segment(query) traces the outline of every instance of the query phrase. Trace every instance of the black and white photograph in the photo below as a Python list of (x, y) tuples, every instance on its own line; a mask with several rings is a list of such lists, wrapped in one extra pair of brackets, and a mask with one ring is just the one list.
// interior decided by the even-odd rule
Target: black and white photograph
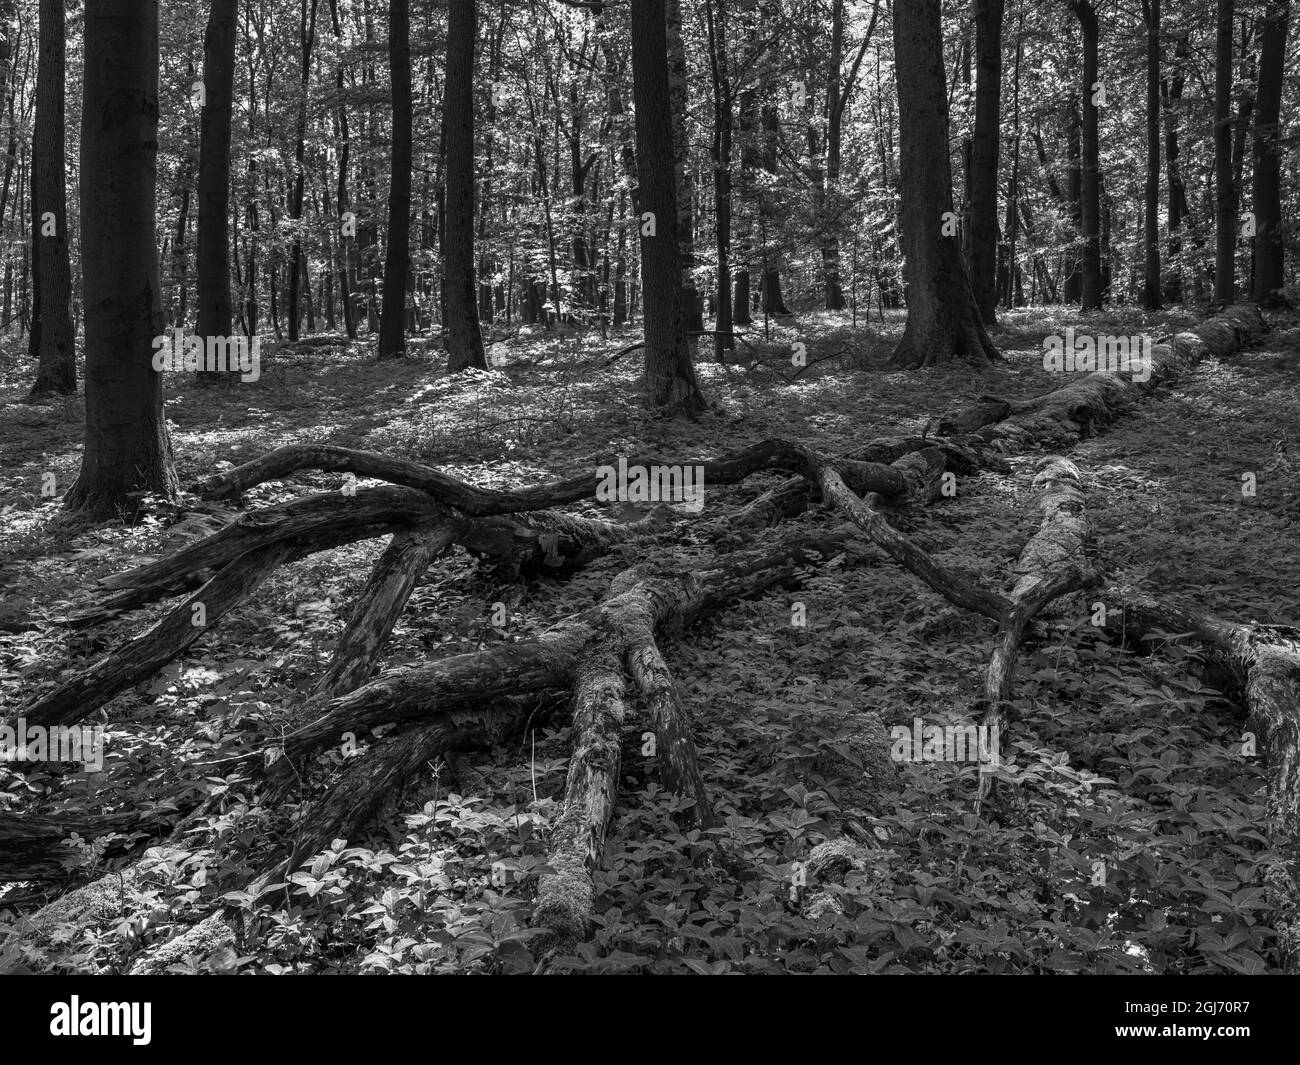
[[(190, 975), (411, 976), (817, 975), (1094, 977), (1079, 1046), (1253, 1040), (1271, 1017), (1246, 976), (1300, 975), (1300, 227), (1300, 9), (1270, 0), (0, 0), (0, 976), (0, 993), (33, 996), (14, 1038), (166, 1049)], [(1059, 984), (925, 983), (982, 1011), (1016, 1000), (1059, 1040)], [(869, 993), (882, 1016), (925, 1023), (909, 981)], [(292, 994), (323, 1020), (350, 995), (335, 984)], [(268, 1005), (244, 983), (211, 1001)]]

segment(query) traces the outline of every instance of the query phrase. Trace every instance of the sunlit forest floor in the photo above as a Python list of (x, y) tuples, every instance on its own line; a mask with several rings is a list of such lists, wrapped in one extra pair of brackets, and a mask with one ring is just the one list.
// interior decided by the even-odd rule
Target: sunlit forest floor
[[(1245, 726), (1238, 707), (1196, 679), (1191, 661), (1123, 653), (1095, 634), (1082, 603), (1042, 624), (1020, 663), (1014, 688), (1023, 719), (1009, 739), (1021, 780), (978, 819), (970, 807), (975, 768), (906, 764), (893, 776), (864, 761), (862, 724), (874, 712), (885, 725), (963, 719), (977, 695), (993, 637), (988, 621), (956, 609), (865, 545), (813, 576), (802, 590), (744, 603), (664, 645), (693, 717), (707, 782), (725, 824), (706, 833), (684, 829), (640, 744), (640, 718), (628, 727), (618, 810), (596, 881), (598, 923), (591, 941), (548, 961), (551, 971), (882, 972), (1262, 971), (1271, 945), (1263, 904), (1264, 808), (1260, 762), (1234, 754)], [(417, 460), (484, 487), (523, 487), (591, 467), (620, 452), (702, 459), (778, 436), (836, 455), (874, 437), (912, 431), (986, 393), (1021, 399), (1062, 383), (1041, 368), (1042, 338), (1067, 326), (1119, 333), (1176, 330), (1196, 317), (1038, 308), (1004, 314), (994, 337), (1009, 361), (983, 377), (962, 369), (898, 373), (884, 366), (903, 317), (849, 326), (846, 316), (815, 314), (773, 321), (772, 338), (723, 367), (701, 358), (698, 376), (715, 410), (694, 423), (653, 418), (640, 408), (638, 351), (602, 370), (608, 356), (637, 337), (531, 330), (492, 341), (492, 370), (447, 377), (442, 350), (426, 344), (406, 360), (375, 363), (372, 346), (263, 348), (261, 380), (215, 391), (169, 376), (167, 410), (182, 485), (286, 443), (323, 441)], [(243, 972), (533, 972), (542, 957), (527, 920), (549, 825), (563, 795), (570, 729), (557, 719), (509, 749), (470, 753), (477, 789), (466, 795), (447, 767), (434, 764), (376, 824), (261, 903), (261, 935), (235, 962)], [(1275, 369), (1287, 332), (1264, 346), (1200, 368), (1070, 453), (1084, 473), (1095, 561), (1111, 577), (1239, 619), (1300, 624), (1300, 370)], [(242, 734), (273, 735), (291, 726), (384, 542), (373, 540), (285, 566), (182, 659), (109, 704), (103, 772), (0, 764), (0, 810), (142, 813), (215, 784), (201, 765), (233, 750)], [(83, 633), (52, 624), (93, 595), (94, 583), (210, 531), (202, 510), (128, 526), (71, 520), (40, 489), (48, 471), (62, 494), (79, 469), (83, 397), (27, 405), (26, 341), (11, 338), (0, 354), (0, 704), (7, 713), (153, 622), (161, 605)], [(232, 787), (230, 809), (184, 846), (157, 851), (157, 884), (45, 944), (8, 947), (0, 963), (111, 972), (212, 911), (285, 838), (288, 809), (260, 807), (247, 787)], [(428, 569), (390, 639), (386, 669), (536, 634), (557, 618), (595, 602), (632, 561), (678, 570), (705, 556), (684, 515), (669, 532), (615, 551), (569, 580), (530, 582), (501, 632), (488, 619), (499, 591), (463, 552)], [(929, 551), (1001, 583), (1036, 522), (1029, 487), (1036, 455), (1012, 458), (1013, 473), (962, 478), (957, 497), (890, 517)], [(846, 880), (837, 912), (813, 918), (790, 902), (791, 871), (816, 842), (844, 836), (870, 845), (871, 862)], [(249, 508), (339, 486), (341, 475), (309, 472), (250, 491)], [(706, 489), (706, 518), (743, 504), (779, 478)], [(116, 849), (70, 846), (68, 864), (83, 879), (126, 861)], [(14, 884), (0, 898), (0, 926), (44, 901), (40, 884)], [(812, 364), (796, 378), (788, 354), (801, 341)], [(201, 953), (176, 962), (179, 972), (215, 968)], [(820, 510), (801, 519), (811, 529), (840, 524)], [(794, 598), (807, 605), (806, 628), (790, 624)], [(592, 503), (574, 512), (629, 521)], [(1243, 473), (1256, 474), (1256, 496), (1242, 496)], [(330, 783), (318, 772), (302, 800)]]

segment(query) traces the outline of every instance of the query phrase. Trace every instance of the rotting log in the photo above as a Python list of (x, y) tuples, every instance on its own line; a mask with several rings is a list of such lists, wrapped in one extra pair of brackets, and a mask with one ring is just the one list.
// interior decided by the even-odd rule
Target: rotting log
[(59, 814), (0, 814), (0, 882), (62, 880), (76, 875), (80, 862), (75, 849), (65, 844), (76, 836), (86, 843), (115, 834), (127, 837), (145, 832), (162, 819), (160, 814), (143, 814), (136, 812), (90, 815), (71, 812)]
[(1070, 381), (1059, 388), (1026, 401), (1010, 403), (985, 396), (976, 408), (941, 424), (941, 431), (965, 432), (999, 451), (1022, 451), (1037, 445), (1061, 449), (1094, 434), (1144, 395), (1184, 375), (1207, 356), (1224, 357), (1263, 336), (1268, 329), (1255, 305), (1237, 305), (1191, 330), (1151, 345), (1149, 373), (1140, 381), (1132, 370), (1095, 371)]
[(376, 668), (384, 647), (418, 579), (432, 561), (449, 546), (453, 538), (452, 532), (444, 523), (397, 533), (372, 570), (355, 604), (349, 621), (335, 648), (330, 664), (318, 682), (317, 689), (333, 696), (351, 690), (369, 678)]
[(817, 477), (824, 498), (846, 515), (897, 563), (907, 569), (954, 604), (997, 620), (1007, 609), (1007, 599), (985, 586), (975, 575), (955, 567), (945, 566), (893, 527), (874, 508), (848, 488), (835, 469), (826, 464), (817, 468)]
[(246, 514), (221, 531), (159, 560), (118, 574), (101, 583), (103, 587), (122, 590), (64, 620), (65, 628), (85, 628), (162, 599), (179, 595), (201, 586), (214, 570), (234, 560), (253, 543), (291, 542), (294, 548), (285, 563), (351, 543), (441, 523), (452, 530), (454, 541), (512, 577), (540, 573), (570, 573), (619, 544), (662, 528), (666, 517), (659, 507), (638, 522), (616, 524), (544, 511), (513, 517), (466, 518), (434, 505), (419, 491), (399, 488), (360, 489), (354, 497), (336, 493), (313, 496)]
[(573, 711), (574, 741), (568, 769), (563, 805), (554, 822), (546, 864), (555, 871), (540, 877), (532, 924), (548, 929), (558, 943), (566, 946), (586, 936), (594, 899), (593, 872), (600, 864), (606, 832), (614, 810), (619, 777), (621, 733), (626, 719), (625, 681), (615, 648), (597, 643), (577, 670)]
[[(993, 443), (1004, 452), (1061, 438), (1052, 435), (1063, 432), (1068, 443), (1087, 433), (1110, 417), (1109, 401), (1117, 396), (1126, 397), (1135, 386), (1153, 387), (1208, 353), (1224, 356), (1258, 333), (1258, 317), (1234, 310), (1222, 318), (1213, 320), (1191, 334), (1181, 334), (1166, 345), (1160, 345), (1151, 383), (1139, 383), (1120, 376), (1121, 390), (1095, 382), (1095, 374), (1026, 404), (1011, 404), (988, 396), (972, 411), (963, 412), (939, 427), (941, 431), (971, 434), (959, 440), (919, 440), (920, 445), (935, 444), (951, 455), (952, 447), (973, 446), (979, 453), (979, 464), (987, 468), (1002, 461), (979, 446)], [(460, 509), (465, 514), (491, 518), (511, 513), (540, 509), (583, 498), (594, 492), (594, 476), (586, 475), (520, 492), (495, 492), (464, 485), (425, 466), (347, 450), (309, 447), (305, 449), (281, 449), (236, 470), (209, 479), (201, 487), (209, 495), (227, 494), (305, 467), (349, 470), (364, 476), (378, 476), (408, 486)], [(710, 484), (730, 484), (759, 469), (783, 469), (809, 476), (810, 452), (780, 441), (769, 441), (704, 465)], [(407, 509), (394, 520), (354, 528), (342, 543), (378, 536), (421, 524), (422, 516)], [(924, 559), (907, 550), (908, 545), (892, 540), (883, 518), (878, 524), (850, 506), (851, 515), (870, 536), (873, 531), (894, 545), (897, 560), (924, 563)], [(558, 554), (548, 542), (549, 530), (523, 538), (533, 544), (531, 555), (546, 565)], [(190, 572), (179, 577), (154, 599), (191, 590), (198, 580), (208, 578), (205, 572)], [(976, 586), (976, 591), (961, 593), (973, 608), (998, 606), (1001, 598)], [(414, 750), (410, 736), (393, 736), (393, 751)], [(429, 749), (446, 745), (433, 742), (439, 728), (447, 723), (439, 719), (421, 729), (432, 730)], [(879, 452), (870, 456), (851, 454), (849, 461), (877, 462), (884, 456)], [(846, 465), (839, 483), (846, 489), (856, 471)], [(1288, 691), (1289, 675), (1284, 671), (1272, 683)], [(891, 482), (884, 483), (885, 492), (877, 492), (878, 502), (889, 503)], [(931, 577), (952, 577), (955, 572), (941, 567), (930, 571)], [(502, 543), (499, 525), (484, 538), (488, 542)], [(887, 459), (891, 463), (923, 447), (914, 446)], [(629, 463), (684, 465), (650, 459), (632, 459)], [(376, 787), (389, 787), (392, 779), (380, 773)], [(355, 820), (355, 815), (344, 813), (334, 823), (344, 824)], [(1089, 396), (1103, 398), (1100, 416)], [(140, 590), (126, 586), (123, 597), (138, 596)], [(290, 559), (311, 552), (297, 545)], [(519, 537), (517, 525), (508, 531), (512, 541)], [(1264, 669), (1260, 675), (1272, 678), (1274, 671)], [(876, 491), (868, 484), (862, 484), (860, 491)], [(312, 550), (326, 541), (323, 534)], [(867, 470), (867, 476), (876, 476), (879, 471)], [(1286, 730), (1279, 724), (1276, 731), (1281, 735)], [(841, 505), (850, 501), (840, 495)], [(979, 611), (993, 617), (987, 608)], [(352, 771), (361, 772), (361, 762)]]
[(1103, 628), (1110, 639), (1138, 648), (1157, 642), (1190, 637), (1202, 645), (1232, 681), (1251, 720), (1261, 733), (1268, 789), (1269, 835), (1283, 861), (1266, 872), (1265, 880), (1278, 938), (1277, 953), (1281, 968), (1288, 973), (1300, 972), (1300, 627), (1231, 621), (1172, 601), (1158, 600), (1130, 588), (1113, 586), (1102, 592), (1101, 601), (1106, 607)]
[(325, 705), (321, 716), (283, 737), (281, 748), (267, 769), (268, 779), (294, 775), (291, 766), (337, 740), (346, 731), (356, 732), (390, 722), (416, 721), (489, 703), (502, 696), (521, 692), (566, 689), (585, 650), (597, 637), (617, 628), (622, 617), (645, 616), (657, 628), (682, 629), (744, 598), (755, 597), (770, 588), (795, 586), (803, 572), (844, 551), (851, 537), (842, 532), (818, 535), (794, 534), (783, 537), (773, 549), (726, 554), (698, 573), (646, 576), (607, 597), (598, 604), (561, 620), (533, 640), (502, 644), (441, 659), (424, 666), (389, 672)]
[(67, 725), (83, 719), (123, 690), (150, 677), (207, 632), (227, 611), (251, 594), (294, 551), (291, 544), (282, 540), (255, 548), (233, 560), (182, 603), (171, 609), (160, 621), (71, 680), (36, 699), (18, 713), (31, 725)]
[[(1058, 456), (1048, 456), (1037, 462), (1033, 485), (1041, 519), (1038, 529), (1023, 547), (1014, 569), (1018, 576), (1009, 596), (1007, 608), (999, 620), (994, 649), (984, 680), (982, 724), (990, 735), (1000, 737), (1015, 714), (1010, 698), (1015, 665), (1028, 623), (1053, 600), (1098, 579), (1087, 567), (1085, 549), (1088, 531), (1082, 476), (1074, 462)], [(993, 774), (981, 773), (976, 803), (987, 799), (993, 784)]]

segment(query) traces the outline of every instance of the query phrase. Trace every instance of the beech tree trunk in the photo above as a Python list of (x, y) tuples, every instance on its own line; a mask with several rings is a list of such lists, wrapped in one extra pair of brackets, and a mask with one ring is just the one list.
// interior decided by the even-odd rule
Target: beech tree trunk
[(682, 290), (672, 124), (670, 106), (664, 0), (632, 0), (632, 57), (637, 146), (645, 348), (646, 405), (691, 417), (707, 408), (692, 365)]
[(1273, 302), (1284, 283), (1284, 260), (1280, 192), (1281, 131), (1280, 108), (1285, 69), (1286, 47), (1289, 23), (1289, 0), (1269, 0), (1264, 18), (1255, 109), (1254, 140), (1254, 202), (1255, 226), (1253, 297), (1257, 303)]
[(32, 232), (34, 291), (32, 341), (40, 358), (32, 396), (50, 393), (72, 394), (76, 392), (75, 343), (70, 307), (71, 286), (64, 173), (65, 159), (64, 117), (65, 107), (65, 6), (62, 0), (40, 0), (39, 52), (36, 111), (32, 150)]
[(412, 150), (412, 81), (409, 36), (409, 0), (389, 0), (389, 42), (388, 53), (392, 90), (393, 113), (390, 185), (388, 205), (388, 232), (378, 353), (379, 358), (405, 356), (405, 307), (408, 275)]
[(1190, 213), (1179, 161), (1180, 151), (1179, 134), (1181, 101), (1186, 78), (1184, 67), (1188, 51), (1186, 37), (1180, 37), (1174, 52), (1174, 69), (1168, 78), (1161, 81), (1165, 107), (1165, 157), (1168, 179), (1169, 272), (1165, 282), (1165, 298), (1173, 304), (1183, 301), (1182, 271), (1180, 260), (1182, 244), (1181, 231), (1184, 220)]
[(443, 251), (448, 370), (455, 373), (470, 367), (487, 368), (478, 315), (475, 275), (474, 240), (474, 150), (473, 75), (476, 40), (476, 16), (474, 0), (449, 0), (446, 78), (443, 125), (446, 139), (446, 190)]
[(1083, 223), (1082, 218), (1082, 161), (1081, 134), (1082, 120), (1080, 116), (1078, 95), (1071, 94), (1063, 110), (1067, 153), (1066, 196), (1072, 221), (1079, 241), (1078, 249), (1069, 261), (1064, 287), (1063, 297), (1066, 303), (1081, 300), (1083, 291), (1082, 246)]
[(1231, 121), (1234, 0), (1217, 0), (1215, 71), (1215, 92), (1213, 136), (1215, 155), (1216, 248), (1214, 300), (1218, 304), (1227, 305), (1236, 298), (1235, 267), (1237, 224), (1237, 199), (1232, 170), (1232, 128)]
[(733, 106), (727, 38), (727, 0), (705, 0), (706, 26), (708, 33), (711, 80), (714, 108), (714, 132), (711, 150), (714, 167), (715, 245), (717, 260), (717, 292), (715, 326), (715, 356), (718, 362), (724, 362), (726, 351), (734, 349), (733, 326), (733, 309), (731, 300), (732, 158)]
[[(311, 61), (314, 39), (318, 0), (300, 0), (300, 37), (301, 65), (295, 151), (295, 168), (288, 216), (294, 223), (302, 219), (305, 184), (305, 148)], [(299, 304), (300, 284), (306, 272), (306, 265), (300, 237), (296, 226), (290, 250), (288, 298), (289, 340), (299, 340)]]
[(1002, 31), (1004, 0), (977, 0), (975, 7), (976, 90), (968, 195), (969, 203), (969, 228), (966, 239), (966, 264), (976, 304), (985, 325), (996, 325), (998, 224), (997, 220), (1002, 60)]
[(1144, 269), (1143, 302), (1148, 311), (1162, 307), (1159, 237), (1160, 137), (1160, 33), (1161, 17), (1160, 0), (1143, 0), (1143, 10), (1147, 31), (1147, 69), (1146, 73), (1147, 105), (1147, 161), (1144, 207)]
[(99, 0), (85, 11), (85, 66), (80, 165), (82, 174), (95, 176), (81, 187), (81, 225), (86, 366), (86, 431), (80, 474), (66, 497), (66, 506), (109, 517), (120, 508), (136, 510), (133, 493), (147, 492), (171, 500), (179, 490), (162, 403), (162, 374), (153, 369), (153, 338), (163, 333), (156, 234), (155, 201), (158, 106), (158, 0)]
[(1082, 250), (1081, 277), (1081, 310), (1086, 311), (1101, 309), (1102, 304), (1100, 180), (1098, 128), (1098, 105), (1094, 101), (1095, 94), (1102, 90), (1098, 78), (1099, 27), (1095, 4), (1090, 0), (1070, 0), (1081, 28), (1083, 51), (1083, 67), (1081, 93), (1082, 127), (1080, 170), (1080, 211)]
[(688, 97), (688, 81), (685, 46), (682, 34), (681, 0), (665, 0), (665, 34), (668, 64), (669, 106), (673, 127), (673, 155), (676, 174), (677, 236), (682, 273), (683, 305), (690, 346), (695, 347), (689, 332), (703, 330), (703, 303), (692, 273), (694, 262), (694, 177), (690, 165), (689, 145), (686, 128)]
[(957, 237), (949, 159), (948, 113), (939, 0), (916, 0), (894, 8), (894, 33), (899, 106), (903, 244), (908, 315), (904, 334), (891, 359), (897, 365), (920, 367), (960, 358), (984, 366), (999, 356), (986, 332), (967, 277)]
[[(230, 164), (234, 66), (236, 53), (237, 0), (212, 0), (204, 43), (204, 102), (201, 115), (196, 265), (198, 292), (197, 334), (202, 337), (229, 337), (233, 332), (230, 270)], [(228, 371), (201, 371), (200, 379), (234, 381), (239, 373), (233, 366)]]

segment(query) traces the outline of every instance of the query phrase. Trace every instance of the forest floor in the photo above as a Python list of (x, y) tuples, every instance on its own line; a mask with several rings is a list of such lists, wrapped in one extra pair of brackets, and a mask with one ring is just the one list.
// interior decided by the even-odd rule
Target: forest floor
[[(970, 807), (975, 767), (905, 764), (894, 778), (872, 781), (855, 740), (858, 718), (875, 712), (886, 725), (965, 720), (993, 644), (990, 623), (951, 606), (864, 541), (793, 591), (742, 603), (664, 645), (694, 721), (705, 779), (724, 822), (709, 832), (683, 828), (630, 722), (618, 806), (598, 875), (594, 938), (548, 963), (554, 971), (1250, 972), (1265, 969), (1271, 936), (1262, 920), (1263, 772), (1232, 753), (1244, 730), (1239, 709), (1195, 676), (1190, 662), (1122, 653), (1097, 634), (1082, 606), (1057, 617), (1022, 656), (1014, 689), (1022, 720), (1013, 735), (1019, 783), (1002, 805), (978, 818)], [(703, 459), (777, 436), (835, 455), (875, 437), (910, 432), (986, 393), (1022, 399), (1063, 383), (1042, 369), (1042, 338), (1070, 326), (1119, 334), (1180, 329), (1196, 317), (1036, 308), (1004, 314), (994, 337), (1008, 361), (982, 377), (961, 369), (900, 373), (884, 366), (902, 315), (851, 328), (843, 315), (814, 314), (777, 320), (755, 367), (714, 365), (705, 337), (698, 375), (714, 410), (694, 422), (658, 419), (640, 408), (639, 351), (602, 370), (606, 357), (637, 337), (526, 331), (492, 343), (493, 369), (446, 376), (440, 349), (376, 364), (371, 345), (263, 350), (260, 380), (215, 391), (169, 376), (167, 410), (182, 485), (287, 443), (325, 442), (415, 459), (482, 487), (524, 487), (593, 466), (620, 452)], [(571, 729), (557, 719), (510, 749), (471, 753), (476, 791), (466, 795), (444, 765), (433, 765), (362, 839), (349, 840), (261, 905), (263, 936), (238, 959), (191, 956), (179, 971), (532, 971), (538, 963), (527, 915), (550, 824), (562, 798)], [(1300, 625), (1300, 372), (1273, 368), (1287, 333), (1272, 342), (1200, 368), (1069, 453), (1084, 474), (1095, 560), (1109, 576), (1229, 617)], [(0, 763), (0, 812), (141, 811), (222, 784), (201, 765), (234, 749), (242, 736), (285, 730), (328, 657), (383, 541), (365, 541), (284, 567), (181, 659), (108, 705), (102, 771)], [(200, 510), (130, 526), (73, 520), (40, 491), (50, 472), (61, 495), (78, 472), (83, 398), (27, 405), (25, 340), (0, 352), (0, 706), (6, 714), (160, 617), (162, 604), (81, 633), (51, 623), (92, 599), (96, 580), (154, 558), (213, 527)], [(111, 920), (67, 927), (53, 944), (8, 946), (0, 965), (118, 972), (149, 946), (207, 915), (285, 832), (285, 808), (267, 809), (237, 785), (227, 811), (185, 845), (157, 850), (157, 886), (126, 899)], [(536, 634), (557, 618), (595, 602), (623, 566), (692, 567), (708, 554), (680, 514), (669, 533), (618, 548), (568, 580), (535, 580), (511, 596), (509, 623), (494, 629), (490, 604), (501, 595), (462, 551), (425, 572), (389, 642), (385, 669)], [(930, 552), (1000, 585), (1036, 524), (1029, 487), (1037, 455), (1011, 458), (1012, 473), (962, 477), (956, 497), (889, 517)], [(790, 903), (791, 871), (819, 841), (846, 835), (872, 845), (870, 864), (844, 886), (839, 915), (812, 917)], [(249, 508), (340, 485), (340, 474), (305, 472), (247, 493)], [(706, 512), (731, 510), (781, 479), (776, 474), (706, 491)], [(40, 884), (14, 884), (0, 895), (0, 933), (42, 900)], [(69, 848), (69, 868), (83, 878), (126, 860), (85, 842)], [(792, 380), (791, 345), (803, 342), (813, 364)], [(812, 531), (842, 523), (820, 509), (799, 519)], [(806, 627), (791, 625), (793, 600), (806, 604)], [(572, 512), (611, 518), (595, 501)]]

